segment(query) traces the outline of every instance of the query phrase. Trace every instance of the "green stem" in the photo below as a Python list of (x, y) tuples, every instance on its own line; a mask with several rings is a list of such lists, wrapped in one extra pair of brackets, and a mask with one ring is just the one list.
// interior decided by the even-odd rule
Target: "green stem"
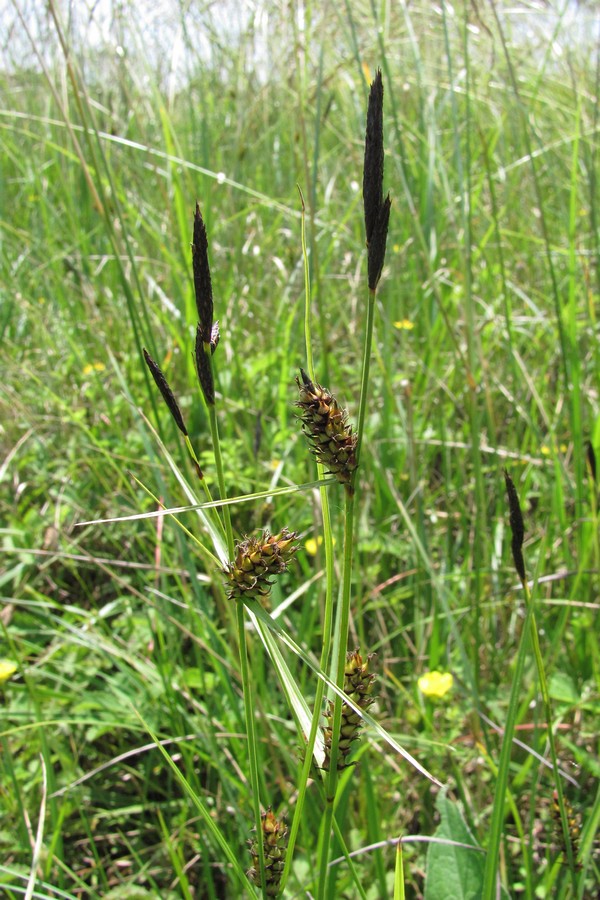
[[(216, 406), (213, 404), (207, 404), (209, 419), (218, 485), (221, 499), (226, 499), (226, 493), (222, 458), (216, 413)], [(225, 505), (223, 508), (227, 546), (230, 559), (233, 560), (235, 552), (229, 505)]]
[[(325, 683), (318, 678), (315, 695), (313, 715), (298, 787), (298, 794), (293, 818), (289, 833), (286, 860), (280, 884), (280, 892), (283, 894), (291, 866), (295, 844), (299, 830), (312, 762), (317, 732), (321, 721)], [(326, 672), (332, 645), (334, 577), (333, 537), (327, 487), (321, 486), (320, 493), (322, 514), (326, 572), (326, 592), (320, 665), (321, 671)], [(304, 264), (305, 308), (304, 320), (307, 368), (310, 379), (315, 380), (313, 356), (311, 324), (311, 298), (309, 265), (306, 238), (305, 205), (302, 190), (298, 187), (301, 203), (301, 240)], [(318, 464), (318, 478), (322, 479), (325, 473), (322, 465)]]
[[(249, 668), (245, 628), (244, 605), (238, 601), (236, 612), (237, 629), (245, 715), (245, 719), (248, 747), (250, 778), (252, 792), (260, 875), (263, 897), (266, 897), (266, 880), (260, 799), (260, 788), (257, 745), (254, 716), (254, 708)], [(221, 499), (226, 499), (225, 481), (215, 404), (207, 404), (218, 485)], [(229, 559), (236, 557), (229, 505), (224, 505), (223, 510)], [(210, 348), (205, 347), (206, 352), (210, 355)]]
[[(203, 474), (199, 474), (202, 472), (199, 461), (192, 445), (189, 435), (185, 435), (185, 442), (188, 453), (196, 469), (202, 488), (209, 503), (213, 503), (213, 498), (206, 479)], [(216, 515), (214, 517), (221, 533), (224, 538), (227, 539), (223, 526), (223, 524), (217, 510), (215, 510)]]
[(497, 871), (500, 845), (503, 829), (506, 796), (512, 744), (515, 728), (521, 690), (521, 684), (527, 652), (527, 637), (531, 614), (531, 607), (527, 603), (526, 619), (522, 632), (517, 657), (516, 665), (512, 678), (512, 685), (504, 730), (494, 794), (494, 802), (490, 827), (490, 834), (487, 849), (481, 900), (496, 900), (497, 894)]
[(552, 760), (554, 781), (558, 799), (561, 823), (568, 864), (573, 884), (574, 897), (577, 895), (577, 872), (565, 807), (561, 776), (559, 770), (559, 764), (553, 727), (552, 709), (542, 654), (539, 641), (539, 637), (533, 605), (528, 587), (525, 585), (525, 593), (528, 603), (531, 607), (530, 623), (531, 637), (544, 707), (547, 726), (551, 760)]
[(358, 438), (356, 452), (357, 461), (360, 462), (360, 454), (362, 445), (365, 417), (366, 419), (366, 409), (368, 398), (368, 390), (370, 371), (370, 364), (374, 323), (374, 315), (376, 294), (376, 290), (369, 290), (367, 310), (367, 319), (363, 355), (361, 386), (357, 430)]
[(512, 682), (512, 687), (504, 732), (495, 790), (495, 795), (485, 867), (482, 900), (495, 900), (497, 893), (497, 869), (500, 843), (503, 830), (505, 798), (507, 789), (512, 743), (515, 727), (521, 689), (521, 683), (527, 651), (527, 637), (529, 633), (538, 672), (547, 726), (554, 781), (559, 803), (561, 822), (568, 863), (573, 883), (574, 895), (577, 896), (577, 877), (573, 852), (564, 802), (564, 798), (552, 722), (552, 710), (539, 639), (532, 595), (528, 583), (524, 580), (523, 585), (526, 607), (526, 616), (517, 658), (517, 663)]
[(256, 836), (260, 873), (260, 881), (263, 897), (266, 897), (266, 879), (260, 798), (260, 789), (257, 746), (254, 717), (254, 708), (249, 670), (245, 628), (244, 606), (242, 602), (237, 602), (237, 628), (243, 691), (246, 727), (248, 746), (250, 778), (252, 789)]
[[(346, 491), (344, 541), (343, 578), (339, 626), (337, 634), (338, 648), (336, 674), (336, 685), (343, 690), (347, 649), (350, 609), (353, 548), (354, 503), (356, 476), (357, 468), (350, 486)], [(338, 774), (337, 768), (339, 739), (342, 711), (342, 698), (335, 694), (330, 755), (330, 765), (326, 788), (326, 806), (319, 844), (319, 871), (318, 900), (323, 900), (327, 883), (329, 850), (331, 838), (331, 831)], [(369, 289), (363, 355), (361, 383), (358, 419), (356, 457), (360, 459), (369, 390), (370, 365), (374, 325), (376, 290)]]
[[(326, 784), (326, 806), (321, 828), (321, 835), (319, 843), (319, 881), (317, 894), (318, 900), (323, 900), (326, 890), (328, 875), (329, 850), (338, 777), (338, 755), (343, 703), (342, 698), (335, 694), (331, 744), (329, 755), (329, 768)], [(335, 683), (342, 691), (344, 687), (350, 611), (354, 516), (354, 493), (349, 489), (346, 489), (344, 541), (343, 574), (341, 603), (337, 634), (337, 655)]]

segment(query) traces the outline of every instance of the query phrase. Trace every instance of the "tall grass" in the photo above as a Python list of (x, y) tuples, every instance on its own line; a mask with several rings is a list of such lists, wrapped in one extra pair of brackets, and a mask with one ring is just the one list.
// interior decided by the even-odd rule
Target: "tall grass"
[[(228, 32), (209, 9), (170, 8), (162, 25), (163, 47), (142, 18), (112, 19), (112, 41), (94, 47), (54, 3), (47, 19), (15, 5), (15, 27), (29, 55), (4, 66), (0, 115), (0, 327), (5, 347), (1, 402), (2, 605), (0, 655), (18, 668), (0, 687), (2, 895), (77, 896), (226, 897), (251, 895), (249, 842), (267, 805), (290, 829), (284, 896), (446, 897), (451, 883), (494, 894), (498, 878), (509, 896), (588, 897), (597, 891), (599, 654), (598, 636), (598, 506), (587, 441), (600, 453), (597, 193), (599, 56), (579, 29), (597, 27), (591, 6), (555, 8), (410, 4), (382, 8), (350, 3), (334, 9), (257, 7), (237, 33)], [(342, 655), (322, 651), (345, 572), (350, 649), (375, 654), (377, 705), (370, 707), (356, 766), (341, 772), (327, 819), (324, 774), (303, 753), (304, 737), (322, 742), (324, 693), (335, 707)], [(354, 424), (364, 411), (354, 517), (344, 521), (344, 489), (317, 474), (294, 411), (299, 367), (332, 390)], [(367, 87), (380, 65), (384, 84), (385, 187), (393, 195), (387, 258), (373, 313), (369, 388), (361, 378), (369, 294), (361, 190)], [(288, 527), (298, 532), (296, 560), (272, 587), (270, 615), (257, 605), (250, 620), (225, 596), (219, 568), (230, 558), (222, 509), (228, 509), (235, 539)], [(206, 223), (220, 344), (214, 359), (216, 403), (212, 416), (198, 392), (193, 353), (196, 319), (190, 244), (196, 200)], [(210, 507), (193, 463), (142, 360), (145, 345), (168, 378), (213, 499), (244, 500)], [(525, 522), (526, 588), (513, 569), (504, 468), (513, 480)], [(441, 792), (392, 747), (401, 747), (445, 786)], [(221, 457), (220, 490), (210, 436), (217, 427)], [(196, 506), (170, 517), (157, 510)]]

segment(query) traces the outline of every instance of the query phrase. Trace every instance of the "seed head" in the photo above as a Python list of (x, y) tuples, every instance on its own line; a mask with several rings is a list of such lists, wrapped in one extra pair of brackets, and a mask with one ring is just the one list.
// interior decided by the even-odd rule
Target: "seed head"
[(265, 604), (270, 593), (272, 584), (271, 577), (286, 570), (293, 555), (298, 548), (293, 543), (297, 536), (296, 532), (290, 532), (286, 528), (276, 535), (271, 535), (266, 529), (260, 538), (247, 538), (236, 546), (236, 557), (223, 571), (227, 575), (229, 598), (243, 601), (256, 599)]
[[(369, 672), (369, 665), (375, 654), (369, 654), (364, 661), (358, 649), (348, 652), (346, 659), (344, 686), (344, 692), (361, 709), (366, 711), (374, 701), (373, 688), (376, 676)], [(342, 714), (338, 748), (338, 758), (337, 765), (338, 769), (346, 768), (349, 764), (347, 759), (353, 749), (352, 744), (358, 737), (362, 721), (360, 716), (354, 709), (344, 702), (342, 706)], [(328, 701), (326, 713), (326, 726), (324, 734), (325, 744), (325, 757), (324, 768), (329, 770), (333, 730), (334, 710), (334, 705), (333, 701)]]
[[(269, 808), (261, 817), (262, 821), (263, 844), (265, 871), (265, 892), (267, 897), (274, 897), (278, 896), (281, 877), (284, 868), (287, 845), (287, 828), (283, 819), (278, 820)], [(260, 864), (258, 856), (258, 843), (251, 840), (250, 847), (253, 859), (253, 866), (248, 872), (248, 877), (260, 888)]]
[(296, 404), (302, 411), (300, 418), (304, 432), (308, 439), (317, 461), (323, 465), (329, 473), (334, 474), (338, 481), (346, 485), (351, 489), (353, 474), (358, 465), (356, 455), (357, 435), (352, 433), (352, 428), (347, 423), (347, 412), (339, 407), (335, 398), (327, 389), (312, 381), (302, 368), (301, 379), (296, 379), (300, 394), (299, 399)]

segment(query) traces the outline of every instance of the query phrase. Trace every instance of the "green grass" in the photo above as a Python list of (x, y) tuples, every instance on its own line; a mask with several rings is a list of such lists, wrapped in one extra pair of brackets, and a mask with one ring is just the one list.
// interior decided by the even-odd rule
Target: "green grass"
[[(228, 898), (252, 894), (246, 875), (259, 801), (287, 820), (293, 837), (284, 896), (441, 898), (484, 883), (489, 898), (497, 873), (509, 897), (594, 897), (598, 887), (600, 661), (598, 489), (585, 466), (588, 440), (600, 455), (598, 303), (600, 284), (597, 191), (600, 65), (595, 44), (575, 44), (568, 12), (526, 11), (511, 19), (489, 5), (347, 5), (302, 11), (267, 6), (234, 37), (224, 35), (208, 10), (186, 13), (172, 3), (159, 34), (121, 23), (124, 54), (74, 38), (61, 20), (42, 22), (45, 73), (32, 56), (0, 75), (0, 323), (4, 364), (0, 393), (1, 655), (19, 668), (0, 688), (0, 894), (13, 900), (34, 886), (38, 897)], [(393, 200), (384, 273), (377, 295), (350, 558), (342, 487), (322, 486), (297, 420), (295, 376), (308, 364), (304, 323), (310, 326), (313, 372), (358, 422), (368, 298), (361, 188), (367, 84), (380, 65), (384, 82), (385, 182)], [(206, 501), (183, 443), (143, 364), (142, 345), (157, 359), (176, 395), (212, 495), (245, 498), (228, 506), (235, 537), (288, 527), (300, 533), (296, 560), (272, 588), (275, 623), (257, 607), (254, 632), (225, 594), (215, 557), (226, 555), (221, 509), (194, 509), (174, 517), (132, 516)], [(324, 723), (314, 697), (335, 696), (336, 656), (326, 639), (343, 583), (351, 598), (348, 647), (375, 653), (378, 699), (360, 745), (359, 764), (337, 780), (330, 841), (324, 775), (304, 761), (302, 731)], [(192, 355), (196, 320), (190, 245), (196, 199), (207, 226), (215, 308), (222, 339), (214, 359), (218, 406), (212, 423), (197, 384)], [(525, 521), (525, 562), (532, 589), (525, 596), (513, 567), (504, 468), (515, 482)], [(440, 701), (419, 690), (419, 676), (434, 670), (453, 673), (453, 689)], [(175, 83), (168, 78), (174, 32), (179, 27), (187, 73)], [(219, 490), (211, 439), (217, 420), (225, 490)], [(397, 752), (400, 746), (445, 786), (442, 792)], [(251, 687), (255, 740), (249, 742), (243, 685)], [(572, 818), (580, 834), (572, 852), (562, 846)], [(593, 22), (593, 7), (581, 5), (575, 20)], [(305, 255), (298, 184), (306, 200)], [(476, 849), (447, 853), (449, 838)], [(74, 51), (67, 66), (57, 28)], [(548, 719), (553, 730), (559, 775), (548, 740)], [(248, 670), (237, 647), (245, 631)], [(200, 51), (212, 33), (210, 59)]]

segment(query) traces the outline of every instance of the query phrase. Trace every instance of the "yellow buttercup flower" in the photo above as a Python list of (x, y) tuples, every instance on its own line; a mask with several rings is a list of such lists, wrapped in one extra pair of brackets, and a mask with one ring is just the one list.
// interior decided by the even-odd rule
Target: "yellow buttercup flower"
[(438, 671), (433, 671), (424, 674), (418, 680), (418, 686), (420, 690), (426, 697), (439, 699), (444, 697), (451, 689), (453, 685), (453, 676), (449, 673), (442, 673)]
[(316, 555), (318, 547), (322, 542), (322, 538), (319, 534), (318, 540), (314, 538), (308, 538), (305, 542), (305, 549), (308, 554), (312, 556)]
[[(304, 543), (304, 547), (307, 553), (311, 556), (316, 556), (318, 549), (323, 543), (323, 538), (320, 534), (315, 538), (308, 538)], [(336, 541), (334, 537), (332, 542), (335, 547)]]
[(17, 665), (11, 661), (6, 659), (0, 659), (0, 684), (2, 684), (10, 678), (17, 670)]
[(406, 318), (405, 319), (393, 322), (395, 328), (399, 330), (411, 330), (415, 327), (413, 322)]
[(104, 363), (100, 362), (90, 363), (85, 365), (83, 369), (83, 374), (88, 375), (94, 372), (100, 372), (104, 371), (106, 367), (105, 367)]

